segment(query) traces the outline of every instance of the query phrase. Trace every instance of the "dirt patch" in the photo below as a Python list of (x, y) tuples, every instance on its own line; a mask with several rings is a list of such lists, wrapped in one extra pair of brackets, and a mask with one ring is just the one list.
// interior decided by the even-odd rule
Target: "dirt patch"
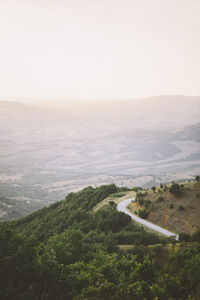
[(190, 234), (197, 230), (200, 226), (200, 182), (186, 182), (178, 184), (181, 186), (182, 191), (180, 196), (176, 196), (169, 191), (171, 185), (163, 185), (156, 187), (155, 193), (151, 190), (143, 191), (143, 200), (149, 200), (151, 204), (147, 207), (138, 203), (130, 203), (130, 210), (134, 213), (138, 211), (145, 208), (149, 214), (147, 220), (153, 223), (165, 228), (169, 230), (177, 233), (184, 232)]

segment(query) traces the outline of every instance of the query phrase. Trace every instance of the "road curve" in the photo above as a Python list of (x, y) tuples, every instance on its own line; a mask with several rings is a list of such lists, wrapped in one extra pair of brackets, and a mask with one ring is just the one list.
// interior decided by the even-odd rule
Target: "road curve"
[(178, 235), (175, 234), (159, 226), (145, 220), (133, 214), (126, 209), (127, 206), (133, 201), (135, 201), (135, 198), (129, 198), (131, 199), (127, 199), (117, 204), (117, 210), (123, 212), (128, 215), (134, 220), (137, 222), (162, 234), (169, 237), (171, 236), (175, 236), (175, 239), (178, 240)]

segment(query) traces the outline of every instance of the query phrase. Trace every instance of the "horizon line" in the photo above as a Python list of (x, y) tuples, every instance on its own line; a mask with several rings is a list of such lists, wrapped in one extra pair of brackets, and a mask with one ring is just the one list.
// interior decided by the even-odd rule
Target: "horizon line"
[(114, 100), (118, 101), (125, 100), (135, 100), (151, 98), (168, 97), (186, 97), (193, 98), (200, 97), (200, 94), (195, 95), (181, 94), (155, 94), (157, 95), (144, 96), (140, 97), (136, 97), (114, 98), (107, 97), (97, 98), (96, 97), (92, 98), (88, 98), (68, 97), (45, 97), (47, 96), (43, 97), (20, 96), (16, 96), (0, 97), (0, 101), (5, 101), (24, 100), (58, 100), (63, 101), (67, 100), (78, 101), (106, 101), (104, 100), (110, 101)]

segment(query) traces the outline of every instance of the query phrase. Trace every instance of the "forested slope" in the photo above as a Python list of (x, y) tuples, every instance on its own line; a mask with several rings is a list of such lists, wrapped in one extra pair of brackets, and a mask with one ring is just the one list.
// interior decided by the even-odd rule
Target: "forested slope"
[[(96, 188), (89, 187), (77, 193), (71, 193), (64, 200), (42, 209), (16, 222), (0, 224), (0, 299), (31, 299), (89, 299), (93, 300), (107, 299), (111, 300), (124, 299), (200, 299), (200, 257), (199, 232), (192, 236), (192, 242), (184, 243), (180, 250), (169, 253), (166, 246), (167, 240), (145, 230), (132, 222), (129, 216), (117, 211), (113, 201), (92, 215), (91, 208), (111, 194), (125, 190), (114, 185), (109, 185)], [(117, 247), (124, 244), (134, 245), (130, 251), (124, 252)]]

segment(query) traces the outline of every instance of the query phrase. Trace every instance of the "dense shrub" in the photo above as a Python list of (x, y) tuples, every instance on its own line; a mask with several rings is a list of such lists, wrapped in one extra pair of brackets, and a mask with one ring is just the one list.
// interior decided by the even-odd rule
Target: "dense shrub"
[(143, 210), (139, 210), (138, 213), (139, 217), (140, 217), (144, 219), (146, 219), (148, 217), (148, 213), (145, 209)]
[(164, 199), (164, 197), (160, 195), (156, 200), (155, 202), (158, 203), (163, 201)]
[(170, 193), (171, 193), (178, 197), (181, 196), (182, 192), (181, 186), (177, 183), (173, 182), (172, 183), (169, 189)]

